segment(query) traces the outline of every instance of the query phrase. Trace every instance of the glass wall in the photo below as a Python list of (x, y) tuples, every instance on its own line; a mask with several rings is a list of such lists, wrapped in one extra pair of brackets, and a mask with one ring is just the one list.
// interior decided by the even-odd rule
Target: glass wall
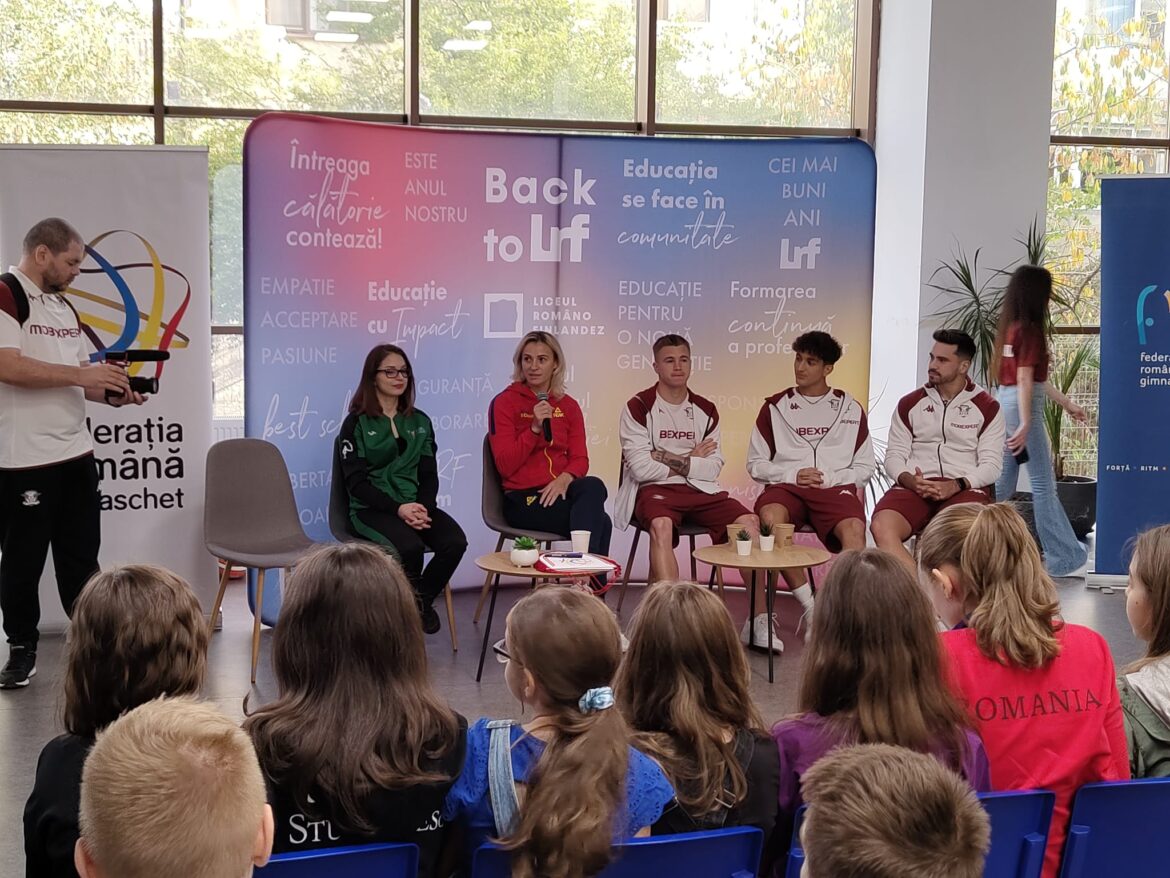
[[(875, 76), (873, 64), (856, 58), (858, 4), (876, 7), (874, 0), (419, 0), (411, 35), (403, 0), (161, 0), (157, 22), (153, 0), (2, 0), (0, 9), (0, 144), (198, 144), (209, 148), (213, 347), (216, 418), (243, 417), (242, 142), (249, 120), (267, 110), (319, 112), (393, 123), (407, 122), (413, 96), (426, 123), (536, 128), (546, 125), (604, 131), (670, 131), (670, 126), (702, 126), (697, 133), (719, 135), (732, 126), (754, 126), (762, 135), (859, 134), (852, 99), (856, 75)], [(417, 59), (407, 59), (412, 36), (417, 36)], [(656, 56), (652, 77), (641, 60)]]
[(1167, 0), (1059, 0), (1056, 23), (1047, 219), (1049, 263), (1071, 306), (1058, 316), (1064, 333), (1059, 337), (1054, 359), (1057, 375), (1072, 361), (1077, 350), (1086, 344), (1092, 352), (1071, 386), (1071, 396), (1091, 410), (1088, 429), (1065, 419), (1062, 428), (1062, 452), (1068, 474), (1096, 475), (1096, 401), (1100, 307), (1100, 178), (1109, 174), (1166, 174), (1170, 149), (1170, 62), (1166, 41)]

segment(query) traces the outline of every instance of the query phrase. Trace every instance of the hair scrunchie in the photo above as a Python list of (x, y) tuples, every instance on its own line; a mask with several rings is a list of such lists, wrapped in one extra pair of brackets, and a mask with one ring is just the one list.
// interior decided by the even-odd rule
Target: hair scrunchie
[(578, 705), (581, 711), (586, 714), (610, 708), (615, 704), (612, 688), (608, 686), (588, 689), (579, 700)]

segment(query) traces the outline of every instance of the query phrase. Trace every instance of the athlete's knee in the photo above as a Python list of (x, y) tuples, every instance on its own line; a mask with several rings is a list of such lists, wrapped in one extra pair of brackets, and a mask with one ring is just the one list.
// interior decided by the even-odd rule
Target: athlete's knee
[(570, 485), (575, 497), (586, 502), (593, 501), (603, 504), (607, 497), (607, 490), (604, 483), (600, 478), (593, 476), (586, 476), (574, 480)]
[(899, 514), (891, 511), (887, 510), (876, 513), (871, 523), (871, 532), (879, 546), (888, 545), (894, 543), (902, 543), (909, 534), (904, 532), (909, 529)]
[(674, 526), (672, 520), (666, 517), (658, 517), (651, 520), (649, 525), (648, 530), (652, 539), (658, 542), (673, 542), (673, 534)]
[(865, 526), (863, 521), (859, 519), (848, 519), (839, 523), (834, 529), (837, 537), (845, 550), (865, 548)]
[(763, 506), (759, 512), (759, 517), (762, 522), (775, 525), (789, 523), (789, 514), (787, 509), (783, 504), (775, 503), (771, 503)]

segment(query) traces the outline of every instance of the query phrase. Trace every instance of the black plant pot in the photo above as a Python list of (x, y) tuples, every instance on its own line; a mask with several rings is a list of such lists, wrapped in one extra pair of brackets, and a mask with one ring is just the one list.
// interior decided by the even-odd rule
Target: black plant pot
[(1036, 544), (1038, 550), (1042, 552), (1042, 548), (1036, 527), (1032, 494), (1028, 492), (1016, 492), (1009, 499), (1010, 504), (1014, 507), (1024, 521)]
[(1096, 512), (1097, 480), (1089, 477), (1068, 476), (1057, 482), (1057, 493), (1075, 534), (1079, 540), (1084, 540), (1096, 524)]

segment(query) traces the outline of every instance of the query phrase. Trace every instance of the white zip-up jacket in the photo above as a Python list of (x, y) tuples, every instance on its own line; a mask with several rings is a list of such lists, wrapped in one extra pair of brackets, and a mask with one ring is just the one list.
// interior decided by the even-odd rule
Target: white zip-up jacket
[(857, 401), (844, 391), (832, 389), (817, 401), (811, 402), (792, 387), (766, 399), (758, 415), (750, 437), (747, 465), (749, 476), (763, 485), (795, 484), (799, 470), (812, 467), (824, 473), (823, 487), (864, 486), (875, 471), (876, 465), (865, 412)]
[[(644, 484), (683, 483), (709, 494), (719, 493), (722, 489), (717, 481), (724, 463), (720, 441), (719, 416), (715, 405), (710, 401), (688, 390), (687, 410), (692, 429), (688, 429), (686, 437), (674, 437), (676, 424), (670, 422), (665, 411), (656, 416), (660, 403), (655, 385), (637, 394), (628, 401), (621, 414), (619, 425), (622, 459), (618, 490), (614, 505), (614, 523), (622, 531), (631, 524), (638, 490)], [(692, 457), (688, 477), (679, 477), (665, 464), (654, 460), (650, 455), (656, 449), (685, 454), (705, 439), (713, 439), (717, 447), (714, 453), (706, 457)]]
[(928, 384), (901, 398), (892, 419), (885, 458), (885, 471), (895, 480), (903, 473), (920, 469), (926, 478), (968, 479), (972, 488), (983, 488), (995, 483), (1002, 471), (1006, 426), (999, 403), (985, 390), (968, 379), (966, 386), (949, 402), (944, 402), (936, 389)]

